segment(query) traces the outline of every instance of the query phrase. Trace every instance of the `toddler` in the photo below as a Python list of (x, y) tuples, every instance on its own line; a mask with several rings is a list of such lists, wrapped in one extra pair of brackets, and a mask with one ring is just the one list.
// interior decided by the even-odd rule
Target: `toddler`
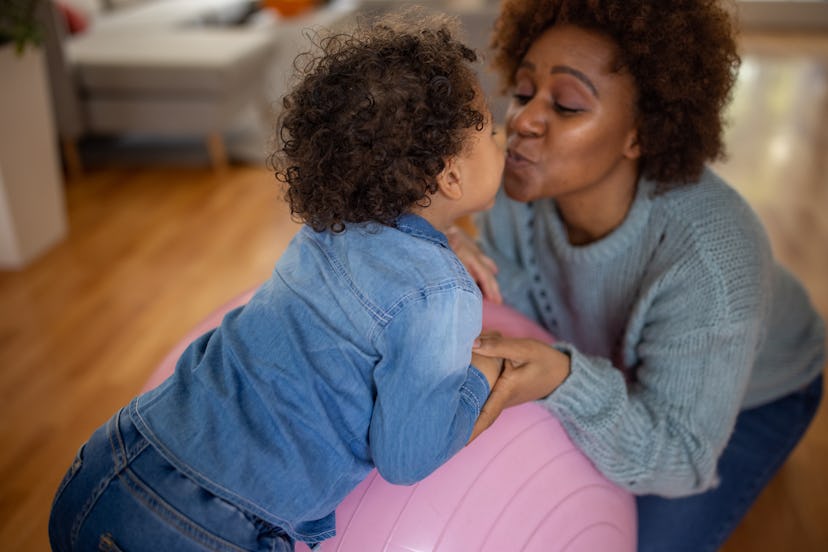
[(478, 287), (448, 246), (444, 232), (456, 218), (492, 206), (505, 159), (493, 137), (492, 122), (473, 69), (474, 52), (454, 38), (454, 22), (435, 15), (414, 25), (386, 17), (369, 30), (327, 36), (318, 42), (320, 52), (297, 59), (298, 83), (286, 97), (272, 167), (285, 188), (292, 215), (305, 222), (268, 279), (246, 305), (229, 313), (218, 327), (192, 342), (179, 359), (174, 374), (159, 387), (132, 400), (86, 441), (59, 487), (48, 527), (53, 550), (179, 550), (292, 550), (297, 539), (313, 545), (334, 535), (336, 506), (374, 467), (391, 483), (410, 484), (424, 478), (464, 446), (482, 427), (474, 425), (500, 371), (500, 361), (472, 355), (472, 345), (481, 330), (482, 304)]

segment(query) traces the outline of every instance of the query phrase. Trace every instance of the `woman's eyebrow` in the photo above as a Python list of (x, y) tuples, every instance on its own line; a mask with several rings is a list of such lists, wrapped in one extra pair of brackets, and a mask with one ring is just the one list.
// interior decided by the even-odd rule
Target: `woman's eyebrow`
[(571, 75), (579, 80), (587, 86), (595, 97), (598, 98), (598, 93), (597, 89), (590, 79), (582, 72), (569, 66), (553, 66), (550, 71), (550, 74), (564, 73)]
[[(584, 73), (572, 67), (561, 65), (551, 67), (550, 74), (556, 74), (561, 73), (568, 74), (573, 76), (585, 84), (597, 99), (599, 96), (596, 86), (592, 82)], [(522, 60), (517, 67), (518, 70), (525, 69), (533, 71), (537, 70), (535, 64), (526, 60)]]

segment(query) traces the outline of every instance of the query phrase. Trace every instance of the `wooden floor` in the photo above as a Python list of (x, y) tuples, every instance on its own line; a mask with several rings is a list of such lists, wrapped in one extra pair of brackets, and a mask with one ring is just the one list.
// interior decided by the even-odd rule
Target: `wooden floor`
[[(234, 295), (264, 280), (297, 227), (290, 221), (272, 177), (258, 167), (235, 167), (219, 177), (206, 169), (128, 168), (108, 167), (95, 170), (85, 178), (69, 183), (66, 189), (71, 230), (68, 239), (22, 272), (0, 272), (0, 443), (0, 548), (9, 551), (48, 551), (46, 524), (52, 494), (76, 449), (89, 433), (137, 392), (164, 354), (199, 320)], [(748, 197), (766, 224), (780, 260), (803, 279), (822, 314), (828, 318), (828, 36), (783, 38), (755, 36), (744, 39), (745, 65), (733, 107), (733, 123), (728, 136), (732, 157), (717, 168)], [(824, 406), (803, 442), (753, 508), (725, 548), (728, 552), (789, 550), (828, 551), (828, 409)]]
[[(765, 223), (778, 259), (802, 280), (824, 319), (828, 320), (828, 33), (818, 37), (749, 36), (743, 40), (743, 63), (738, 87), (730, 110), (732, 123), (726, 136), (731, 158), (716, 168), (747, 197)], [(754, 506), (724, 549), (728, 552), (797, 551), (828, 552), (828, 407), (826, 398), (804, 440)]]

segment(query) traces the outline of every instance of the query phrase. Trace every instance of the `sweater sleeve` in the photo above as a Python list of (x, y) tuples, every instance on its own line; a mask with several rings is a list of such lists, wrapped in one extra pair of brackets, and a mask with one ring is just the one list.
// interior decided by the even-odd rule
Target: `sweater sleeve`
[(707, 490), (717, 484), (716, 464), (732, 430), (749, 373), (756, 333), (748, 322), (716, 330), (701, 331), (677, 341), (642, 344), (647, 350), (637, 382), (627, 387), (621, 372), (606, 359), (584, 355), (568, 344), (555, 345), (571, 356), (572, 374), (560, 388), (546, 399), (545, 404), (562, 422), (573, 440), (607, 477), (636, 494), (656, 494), (664, 496), (683, 496)]
[(625, 348), (634, 360), (629, 381), (608, 359), (587, 355), (566, 342), (556, 346), (571, 356), (571, 374), (565, 382), (542, 402), (559, 418), (573, 440), (607, 477), (636, 494), (656, 494), (669, 497), (684, 496), (704, 491), (717, 485), (717, 462), (733, 429), (757, 355), (763, 341), (770, 300), (772, 260), (763, 232), (746, 223), (743, 233), (726, 232), (721, 240), (689, 234), (667, 269), (642, 290), (627, 326)]
[(470, 290), (446, 289), (409, 299), (393, 317), (380, 337), (382, 357), (374, 370), (376, 393), (374, 410), (369, 429), (369, 440), (374, 463), (380, 473), (387, 481), (397, 484), (411, 484), (422, 479), (446, 461), (465, 445), (489, 392), (489, 387), (484, 375), (470, 364), (473, 340), (479, 335), (482, 323), (482, 307), (479, 294)]

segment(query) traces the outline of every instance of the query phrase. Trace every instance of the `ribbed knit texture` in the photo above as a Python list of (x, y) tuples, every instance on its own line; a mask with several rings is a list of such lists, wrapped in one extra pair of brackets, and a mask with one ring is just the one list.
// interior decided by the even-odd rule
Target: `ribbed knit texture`
[(823, 367), (825, 331), (802, 286), (773, 260), (764, 230), (745, 200), (708, 170), (696, 184), (655, 196), (653, 182), (640, 181), (633, 205), (622, 225), (602, 240), (585, 246), (571, 246), (553, 200), (522, 204), (500, 196), (495, 207), (478, 220), (483, 248), (499, 265), (498, 279), (506, 301), (543, 325), (562, 341), (555, 346), (571, 355), (571, 376), (542, 403), (559, 418), (571, 437), (605, 475), (635, 493), (681, 496), (706, 490), (716, 484), (716, 462), (731, 433), (739, 410), (778, 399), (812, 381)]

